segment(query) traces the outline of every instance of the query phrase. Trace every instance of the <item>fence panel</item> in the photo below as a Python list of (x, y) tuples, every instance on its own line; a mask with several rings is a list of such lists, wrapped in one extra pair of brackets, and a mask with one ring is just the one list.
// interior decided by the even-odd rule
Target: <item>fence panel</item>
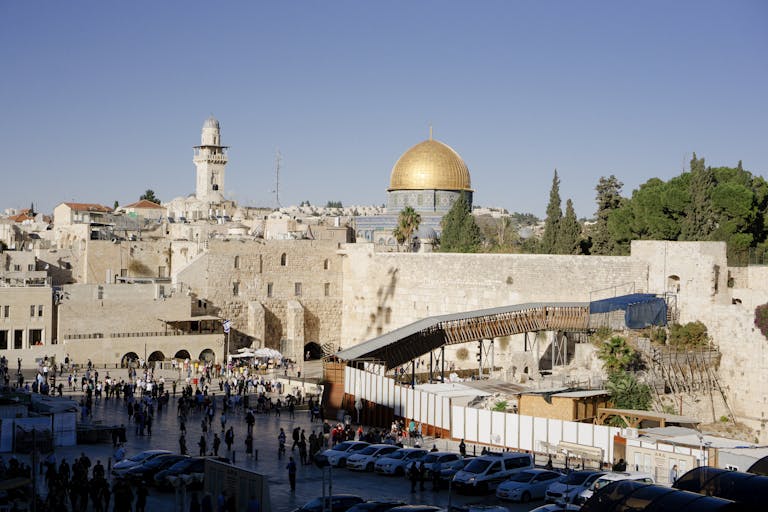
[(519, 415), (520, 424), (519, 425), (519, 444), (518, 448), (522, 450), (533, 450), (533, 417), (523, 415)]
[(491, 443), (500, 446), (504, 446), (505, 442), (505, 418), (506, 414), (503, 412), (493, 411), (491, 415)]
[(411, 419), (415, 417), (414, 394), (415, 394), (413, 389), (407, 389), (405, 395), (406, 417)]
[(478, 409), (466, 407), (464, 408), (465, 420), (465, 436), (466, 440), (476, 442), (478, 441), (478, 434), (477, 430), (478, 426)]
[(435, 410), (437, 398), (435, 394), (431, 393), (427, 393), (427, 413), (426, 422), (430, 425), (436, 425), (436, 417)]
[(612, 436), (611, 427), (600, 425), (594, 425), (593, 440), (593, 446), (603, 449), (603, 460), (611, 461), (612, 452), (611, 448), (612, 444)]
[(534, 450), (538, 449), (542, 442), (544, 443), (548, 442), (548, 419), (539, 417), (533, 417), (533, 438), (532, 445)]
[(491, 418), (491, 411), (487, 410), (479, 409), (478, 412), (478, 430), (477, 437), (479, 442), (487, 444), (491, 444), (491, 431), (492, 427)]
[(548, 443), (553, 446), (556, 446), (562, 439), (563, 424), (563, 420), (550, 419), (547, 426), (548, 430)]
[(354, 383), (352, 375), (353, 369), (348, 366), (344, 366), (344, 388), (349, 394), (349, 390), (354, 390)]
[(589, 446), (594, 446), (593, 443), (594, 425), (586, 423), (577, 423), (578, 433), (578, 443), (582, 445)]
[(519, 448), (519, 417), (517, 414), (505, 413), (506, 416), (505, 421), (506, 425), (505, 442), (505, 446), (511, 448)]
[(436, 395), (435, 394), (434, 411), (434, 425), (439, 428), (443, 428), (443, 402), (446, 398)]
[[(452, 409), (450, 399), (444, 397), (443, 402), (442, 422), (443, 421), (442, 427), (445, 429), (452, 429)], [(457, 435), (453, 437), (458, 437)], [(462, 430), (463, 433), (463, 427)]]
[(562, 441), (570, 442), (574, 443), (578, 443), (577, 423), (568, 421), (563, 421), (563, 432)]
[(466, 439), (464, 407), (456, 406), (452, 406), (450, 410), (451, 412), (450, 427), (453, 437), (460, 439)]
[(421, 392), (420, 401), (421, 402), (420, 407), (420, 421), (423, 422), (429, 423), (429, 397), (433, 394), (426, 392)]

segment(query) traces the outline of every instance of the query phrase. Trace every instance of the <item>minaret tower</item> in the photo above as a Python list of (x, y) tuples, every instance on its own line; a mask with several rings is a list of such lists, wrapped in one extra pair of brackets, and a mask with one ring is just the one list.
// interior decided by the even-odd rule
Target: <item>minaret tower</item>
[(227, 163), (226, 146), (221, 146), (220, 126), (218, 121), (211, 115), (205, 122), (202, 129), (201, 142), (200, 146), (194, 146), (194, 156), (193, 161), (196, 167), (196, 199), (214, 203), (223, 200), (225, 169)]

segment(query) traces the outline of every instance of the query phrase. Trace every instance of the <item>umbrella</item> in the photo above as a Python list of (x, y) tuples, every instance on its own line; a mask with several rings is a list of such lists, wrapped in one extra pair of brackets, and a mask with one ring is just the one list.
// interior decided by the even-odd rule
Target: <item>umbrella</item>
[(254, 357), (263, 358), (282, 359), (282, 354), (277, 350), (265, 347), (263, 347), (254, 351), (253, 354)]

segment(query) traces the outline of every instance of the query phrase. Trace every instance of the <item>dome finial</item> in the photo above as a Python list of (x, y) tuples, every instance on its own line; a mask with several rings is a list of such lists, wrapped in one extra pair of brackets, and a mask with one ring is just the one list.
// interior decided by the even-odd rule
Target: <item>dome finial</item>
[(430, 141), (433, 140), (433, 128), (431, 122), (429, 125), (429, 139)]

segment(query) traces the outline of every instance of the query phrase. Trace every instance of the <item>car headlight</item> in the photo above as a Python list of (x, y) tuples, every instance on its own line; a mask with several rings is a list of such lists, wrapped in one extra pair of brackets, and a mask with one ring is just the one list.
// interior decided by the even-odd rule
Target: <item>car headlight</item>
[(469, 483), (474, 483), (476, 481), (476, 477), (471, 477), (466, 481)]

